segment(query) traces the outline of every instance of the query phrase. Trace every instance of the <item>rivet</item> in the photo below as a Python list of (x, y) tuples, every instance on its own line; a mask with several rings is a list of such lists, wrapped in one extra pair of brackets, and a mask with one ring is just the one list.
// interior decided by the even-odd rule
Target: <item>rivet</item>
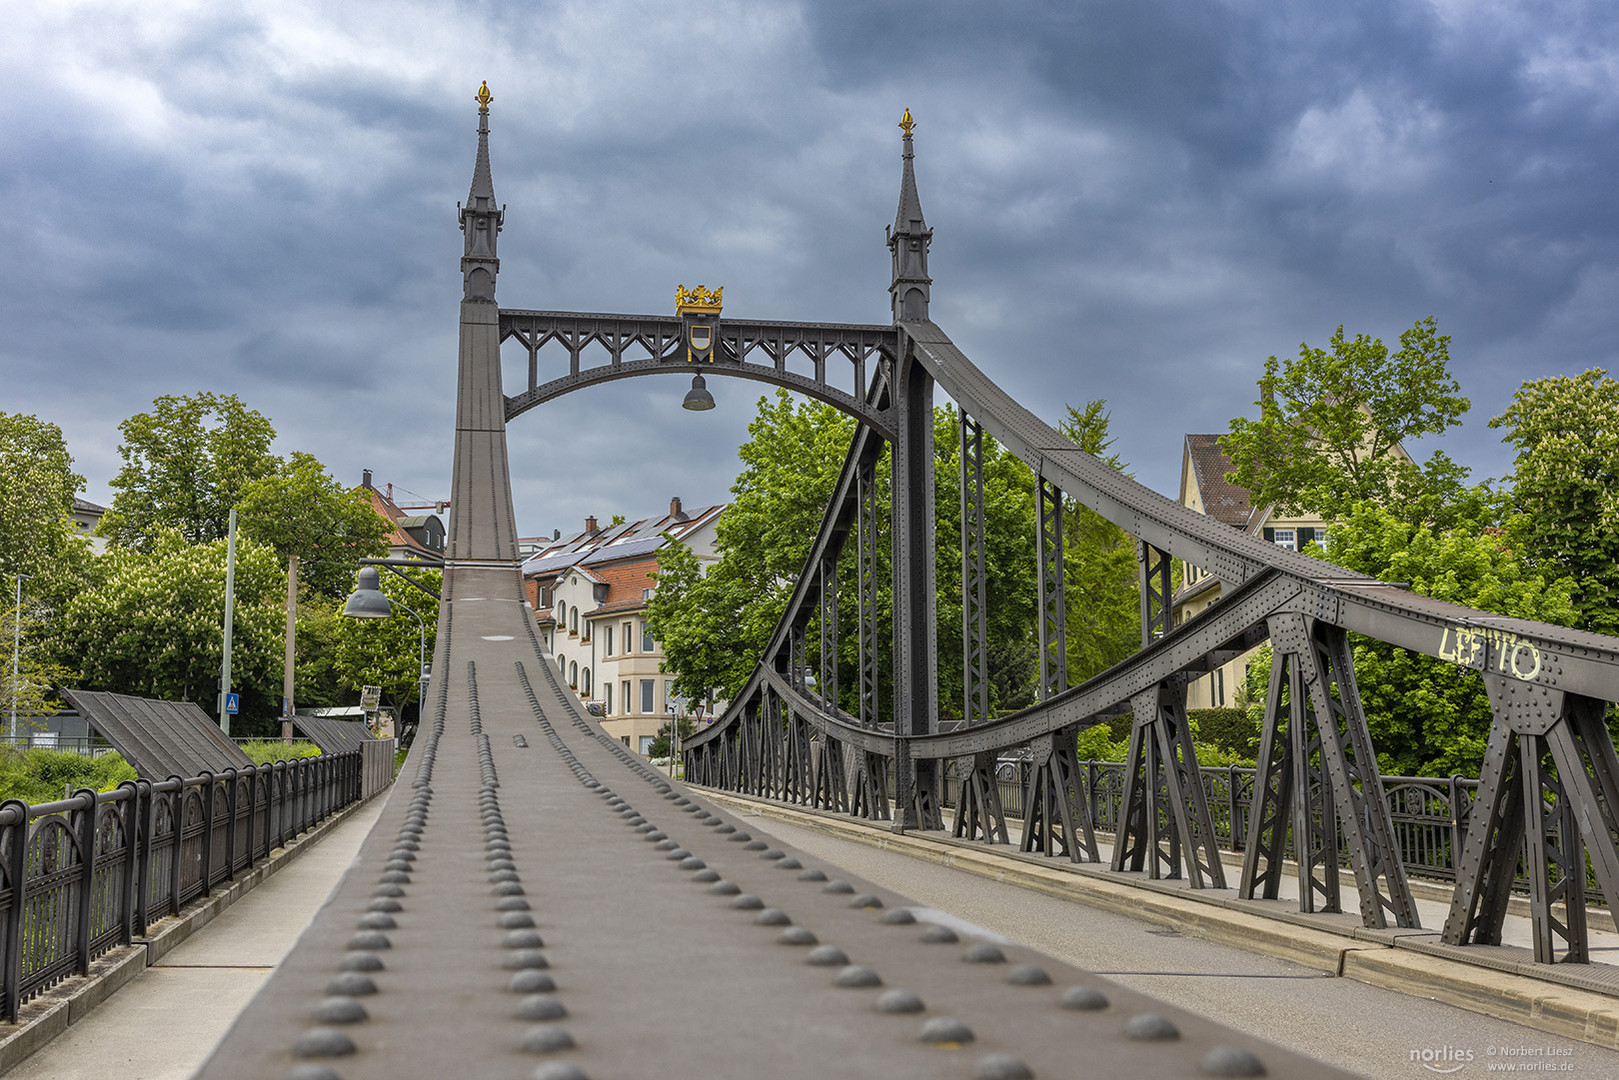
[(762, 851), (766, 850), (768, 846), (762, 841), (754, 840), (744, 844), (744, 850), (751, 851)]
[(802, 865), (796, 858), (786, 857), (775, 863), (776, 868), (784, 870), (793, 870), (800, 869)]
[(849, 894), (854, 892), (854, 888), (850, 883), (840, 880), (836, 880), (831, 882), (824, 887), (823, 892), (831, 894)]
[(925, 1007), (921, 997), (909, 990), (896, 988), (885, 991), (877, 998), (876, 1007), (879, 1012), (894, 1014), (909, 1014), (923, 1011)]
[(931, 923), (924, 931), (920, 940), (925, 943), (938, 944), (956, 943), (959, 939), (957, 933), (945, 926)]
[(556, 1020), (567, 1016), (567, 1011), (561, 1002), (551, 995), (543, 993), (536, 993), (526, 997), (520, 1002), (514, 1015), (518, 1019), (535, 1021)]
[(386, 935), (377, 930), (364, 930), (352, 937), (348, 944), (348, 949), (369, 950), (378, 950), (390, 948), (391, 944)]
[(962, 955), (963, 961), (970, 963), (996, 964), (1005, 962), (1005, 957), (1002, 951), (996, 946), (988, 942), (980, 942), (972, 945)]
[(577, 1066), (571, 1063), (561, 1062), (551, 1062), (537, 1068), (530, 1075), (530, 1080), (588, 1080), (587, 1074)]
[(791, 919), (783, 910), (775, 908), (765, 908), (755, 917), (754, 921), (756, 925), (779, 926), (790, 925)]
[(996, 1053), (984, 1056), (975, 1063), (969, 1075), (972, 1080), (1033, 1080), (1034, 1074), (1031, 1068), (1021, 1060), (1007, 1054)]
[(341, 1080), (338, 1074), (327, 1065), (312, 1063), (304, 1063), (295, 1067), (283, 1076), (283, 1080)]
[(742, 910), (758, 910), (764, 907), (762, 900), (754, 895), (745, 893), (736, 896), (731, 903), (731, 908)]
[(798, 875), (798, 880), (808, 882), (819, 882), (827, 880), (826, 875), (823, 871), (817, 868), (811, 868), (805, 870)]
[(1160, 1014), (1152, 1013), (1142, 1013), (1131, 1018), (1124, 1026), (1124, 1034), (1131, 1039), (1146, 1041), (1168, 1040), (1179, 1038), (1180, 1034), (1174, 1024)]
[(664, 841), (668, 838), (664, 832), (654, 830), (646, 833), (644, 839), (650, 842)]
[(554, 980), (541, 969), (526, 969), (516, 972), (508, 981), (507, 988), (508, 992), (529, 994), (550, 992), (556, 989)]
[(786, 858), (785, 853), (777, 849), (764, 850), (760, 857), (761, 859), (769, 861), (780, 860)]
[(378, 898), (371, 901), (367, 907), (368, 911), (375, 912), (396, 913), (401, 911), (403, 907), (398, 900), (390, 898)]
[(368, 1019), (367, 1012), (358, 1000), (349, 996), (333, 996), (322, 1001), (313, 1012), (312, 1017), (317, 1023), (332, 1024), (356, 1023)]
[(848, 958), (842, 950), (833, 945), (818, 945), (806, 956), (805, 963), (815, 966), (841, 966), (848, 964)]
[(725, 896), (734, 896), (740, 893), (740, 887), (734, 883), (726, 880), (720, 880), (711, 885), (707, 891), (711, 894)]
[(933, 1017), (924, 1022), (919, 1034), (920, 1041), (932, 1044), (957, 1045), (973, 1041), (975, 1037), (970, 1028), (961, 1021), (946, 1017)]
[(339, 962), (338, 969), (344, 971), (377, 971), (384, 969), (384, 963), (375, 953), (364, 951), (347, 952)]
[(354, 1053), (356, 1049), (355, 1045), (347, 1035), (335, 1028), (322, 1027), (311, 1029), (302, 1034), (294, 1044), (292, 1051), (296, 1057), (336, 1057)]
[(328, 982), (326, 989), (327, 994), (336, 997), (356, 997), (374, 994), (378, 991), (375, 983), (370, 977), (357, 971), (347, 971)]
[(506, 934), (503, 941), (503, 947), (510, 949), (535, 949), (542, 948), (544, 944), (539, 934), (531, 929), (514, 929)]
[(532, 1053), (550, 1053), (573, 1048), (576, 1044), (570, 1034), (561, 1027), (554, 1025), (538, 1025), (529, 1029), (524, 1035), (520, 1043), (520, 1050)]
[(389, 870), (380, 875), (378, 879), (381, 884), (397, 884), (401, 885), (411, 883), (411, 878), (409, 874), (398, 870)]
[(1048, 973), (1037, 965), (1029, 964), (1020, 964), (1015, 966), (1008, 972), (1007, 981), (1010, 985), (1027, 986), (1038, 986), (1049, 985), (1052, 981)]
[(800, 946), (815, 945), (818, 940), (812, 931), (800, 926), (792, 926), (785, 930), (775, 940), (780, 944), (792, 946)]
[(520, 929), (533, 927), (535, 923), (531, 915), (524, 911), (511, 911), (499, 916), (497, 923), (502, 929)]
[(915, 923), (915, 916), (906, 908), (896, 908), (884, 912), (879, 918), (879, 922), (890, 925), (910, 925)]
[(706, 867), (706, 863), (701, 859), (695, 856), (689, 855), (680, 862), (680, 869), (688, 871), (700, 870)]
[(883, 907), (883, 901), (874, 894), (861, 894), (850, 901), (849, 907), (857, 909), (875, 909)]
[(722, 822), (716, 827), (716, 831), (721, 834), (735, 833), (736, 831), (735, 827), (727, 823)]
[(719, 877), (718, 873), (711, 868), (705, 868), (698, 871), (692, 875), (692, 880), (701, 883), (706, 883), (718, 881)]
[(1259, 1059), (1247, 1050), (1226, 1046), (1220, 1046), (1210, 1050), (1199, 1063), (1199, 1070), (1205, 1074), (1220, 1077), (1252, 1077), (1265, 1075), (1265, 1070)]
[(509, 952), (504, 958), (502, 966), (508, 970), (537, 969), (547, 969), (549, 965), (547, 960), (542, 951), (535, 949), (522, 949)]
[(882, 980), (873, 969), (860, 965), (849, 965), (840, 970), (834, 980), (834, 985), (845, 988), (867, 988), (881, 985)]
[(390, 914), (379, 912), (373, 912), (362, 917), (358, 924), (361, 930), (380, 930), (393, 929), (397, 927), (397, 923)]
[(521, 879), (514, 869), (502, 869), (494, 872), (489, 875), (489, 881), (496, 884), (503, 883), (515, 883)]
[(515, 881), (504, 881), (495, 885), (491, 891), (493, 895), (502, 897), (519, 896), (524, 895), (524, 888)]
[(501, 899), (496, 905), (496, 910), (504, 912), (524, 912), (530, 910), (530, 906), (527, 901), (517, 897), (507, 897)]

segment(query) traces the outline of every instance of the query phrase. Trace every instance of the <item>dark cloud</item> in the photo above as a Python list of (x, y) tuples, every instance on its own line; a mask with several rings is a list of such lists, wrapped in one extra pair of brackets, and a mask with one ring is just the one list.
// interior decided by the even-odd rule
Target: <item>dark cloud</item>
[[(668, 312), (675, 284), (725, 284), (728, 313), (763, 318), (885, 322), (888, 267), (882, 232), (898, 193), (898, 111), (917, 113), (917, 171), (934, 241), (935, 317), (996, 380), (1051, 421), (1066, 401), (1109, 400), (1121, 451), (1144, 481), (1173, 492), (1184, 431), (1217, 431), (1249, 407), (1262, 358), (1326, 340), (1338, 324), (1391, 339), (1421, 316), (1436, 315), (1476, 412), (1446, 448), (1482, 473), (1500, 474), (1509, 458), (1486, 424), (1522, 379), (1612, 364), (1619, 345), (1619, 222), (1612, 192), (1619, 151), (1619, 21), (1604, 3), (1153, 3), (1073, 4), (406, 4), (81, 5), (19, 14), (0, 51), (0, 404), (62, 422), (97, 500), (116, 469), (117, 423), (161, 393), (230, 390), (275, 419), (284, 449), (310, 449), (350, 482), (365, 468), (429, 499), (448, 491), (460, 240), (454, 213), (471, 177), (477, 81), (491, 81), (495, 189), (509, 207), (498, 295), (506, 307)], [(522, 528), (533, 533), (615, 513), (641, 517), (677, 494), (693, 504), (724, 499), (759, 386), (712, 379), (719, 410), (684, 415), (676, 379), (614, 383), (533, 409), (510, 429)]]

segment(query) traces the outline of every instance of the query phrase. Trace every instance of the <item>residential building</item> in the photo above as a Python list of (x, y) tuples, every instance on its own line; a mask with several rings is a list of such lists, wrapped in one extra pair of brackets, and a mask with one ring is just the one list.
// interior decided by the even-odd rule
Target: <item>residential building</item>
[[(670, 541), (684, 545), (704, 563), (717, 562), (715, 529), (724, 504), (686, 511), (677, 496), (664, 516), (601, 526), (595, 517), (587, 518), (583, 530), (566, 537), (557, 535), (523, 565), (525, 588), (534, 610), (543, 649), (551, 656), (563, 681), (572, 687), (609, 734), (644, 755), (670, 715), (680, 710), (669, 692), (675, 675), (662, 671), (664, 656), (647, 626), (646, 607), (656, 587), (657, 551)], [(703, 708), (709, 716), (719, 703), (694, 703), (686, 708), (690, 715)]]
[[(1186, 434), (1184, 443), (1179, 501), (1186, 506), (1290, 550), (1301, 551), (1312, 541), (1324, 545), (1327, 521), (1313, 513), (1291, 516), (1276, 514), (1274, 506), (1255, 506), (1247, 490), (1225, 478), (1235, 468), (1218, 444), (1219, 434)], [(1238, 692), (1245, 684), (1250, 654), (1244, 654), (1188, 685), (1187, 708), (1210, 708), (1236, 705)], [(1194, 566), (1183, 564), (1182, 584), (1173, 597), (1173, 619), (1175, 626), (1208, 608), (1221, 597), (1222, 582)], [(1402, 446), (1394, 446), (1392, 453), (1409, 460)]]
[[(384, 490), (376, 488), (373, 483), (371, 470), (366, 468), (363, 472), (361, 489), (368, 497), (374, 509), (393, 525), (393, 532), (387, 539), (389, 546), (389, 555), (416, 558), (443, 559), (445, 547), (445, 527), (440, 516), (447, 504), (442, 502), (429, 507), (401, 507), (393, 500), (393, 485), (389, 482)], [(422, 513), (431, 508), (437, 513)]]
[(93, 552), (98, 555), (106, 552), (107, 539), (93, 535), (100, 521), (107, 511), (106, 508), (75, 496), (70, 516), (78, 532), (88, 537)]

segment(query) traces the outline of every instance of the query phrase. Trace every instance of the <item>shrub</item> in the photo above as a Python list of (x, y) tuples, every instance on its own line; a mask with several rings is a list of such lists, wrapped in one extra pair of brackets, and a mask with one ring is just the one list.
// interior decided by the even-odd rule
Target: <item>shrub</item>
[(8, 748), (0, 751), (0, 797), (21, 799), (31, 804), (47, 803), (62, 799), (68, 789), (90, 788), (100, 792), (116, 788), (120, 782), (136, 780), (136, 771), (120, 755), (113, 753), (92, 757), (70, 752), (40, 748)]
[(319, 756), (321, 752), (317, 745), (307, 740), (297, 740), (289, 743), (276, 739), (245, 742), (239, 746), (256, 764), (261, 765), (282, 761), (287, 761), (310, 757)]

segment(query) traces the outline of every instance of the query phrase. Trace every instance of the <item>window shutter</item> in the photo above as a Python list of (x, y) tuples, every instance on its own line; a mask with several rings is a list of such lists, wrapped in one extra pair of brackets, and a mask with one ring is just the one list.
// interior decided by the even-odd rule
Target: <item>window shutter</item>
[(1267, 527), (1262, 530), (1264, 541), (1274, 543), (1274, 528)]

